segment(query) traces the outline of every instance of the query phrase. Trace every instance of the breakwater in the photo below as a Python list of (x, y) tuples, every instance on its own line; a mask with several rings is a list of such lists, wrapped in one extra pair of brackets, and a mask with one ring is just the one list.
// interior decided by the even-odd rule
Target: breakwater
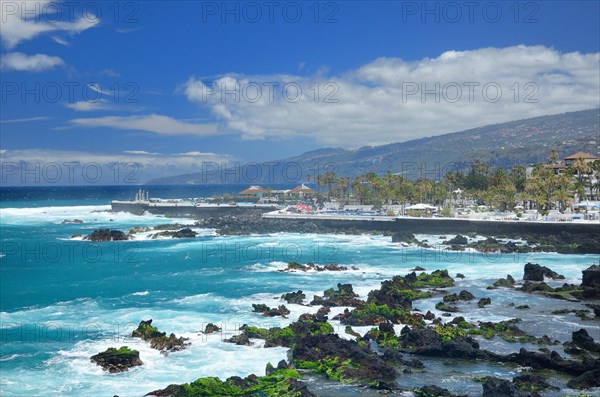
[(276, 205), (231, 205), (227, 204), (219, 205), (203, 205), (197, 206), (188, 204), (166, 203), (161, 203), (126, 201), (112, 201), (111, 206), (113, 212), (125, 212), (140, 215), (146, 212), (153, 214), (159, 215), (180, 217), (187, 216), (197, 219), (202, 219), (211, 217), (232, 216), (236, 216), (246, 213), (250, 210), (265, 212), (276, 210)]
[(285, 220), (292, 223), (303, 223), (310, 222), (326, 228), (337, 229), (346, 229), (351, 228), (359, 231), (370, 232), (397, 232), (404, 231), (415, 233), (435, 234), (452, 233), (466, 233), (473, 232), (486, 235), (498, 235), (510, 233), (525, 234), (529, 233), (538, 234), (557, 234), (564, 232), (571, 234), (600, 234), (600, 222), (558, 222), (536, 221), (512, 221), (440, 218), (427, 218), (407, 217), (403, 218), (375, 217), (365, 219), (355, 216), (286, 215), (280, 214), (263, 214), (263, 219), (270, 219)]

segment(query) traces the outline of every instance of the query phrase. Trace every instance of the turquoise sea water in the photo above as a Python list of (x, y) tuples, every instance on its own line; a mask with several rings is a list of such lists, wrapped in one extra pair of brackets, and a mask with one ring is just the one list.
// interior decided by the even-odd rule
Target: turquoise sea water
[[(474, 252), (450, 252), (439, 249), (423, 250), (391, 243), (390, 236), (346, 236), (283, 234), (225, 237), (215, 235), (213, 230), (200, 230), (197, 238), (152, 240), (142, 233), (133, 241), (95, 244), (70, 237), (100, 228), (112, 228), (126, 231), (133, 227), (179, 222), (193, 223), (186, 219), (166, 219), (159, 216), (108, 212), (111, 198), (132, 198), (135, 188), (85, 188), (36, 189), (1, 189), (0, 306), (0, 395), (5, 396), (40, 396), (53, 395), (76, 396), (139, 396), (172, 383), (185, 383), (202, 376), (245, 376), (251, 373), (263, 374), (266, 363), (286, 359), (286, 348), (263, 348), (259, 342), (249, 348), (221, 342), (245, 323), (264, 326), (282, 325), (293, 321), (303, 312), (315, 312), (317, 308), (288, 305), (292, 312), (289, 319), (266, 319), (252, 312), (252, 303), (280, 304), (279, 295), (302, 288), (309, 298), (339, 282), (352, 283), (363, 298), (383, 280), (421, 265), (428, 270), (448, 269), (452, 275), (461, 272), (467, 277), (451, 290), (467, 289), (478, 297), (490, 296), (494, 304), (478, 310), (475, 302), (465, 305), (462, 315), (469, 320), (499, 321), (519, 316), (524, 317), (523, 328), (537, 335), (547, 334), (561, 340), (568, 340), (572, 331), (584, 327), (598, 340), (600, 333), (597, 322), (584, 322), (570, 314), (558, 316), (548, 313), (559, 307), (575, 307), (568, 302), (555, 302), (550, 310), (545, 299), (504, 289), (489, 291), (485, 287), (508, 273), (521, 279), (524, 263), (531, 261), (545, 265), (566, 276), (569, 282), (580, 282), (582, 270), (599, 261), (597, 256), (545, 254), (523, 255), (485, 255)], [(477, 395), (482, 387), (469, 379), (474, 374), (508, 376), (516, 369), (480, 364), (451, 369), (432, 359), (428, 373), (402, 378), (400, 384), (407, 387), (440, 382), (440, 386)], [(151, 318), (159, 329), (188, 337), (193, 344), (188, 349), (165, 356), (129, 335), (139, 322)], [(144, 365), (122, 374), (106, 374), (88, 358), (109, 347), (123, 345), (139, 350)], [(342, 264), (360, 268), (343, 272), (279, 273), (288, 261)], [(200, 197), (237, 189), (224, 187), (203, 189), (162, 190), (162, 197)], [(362, 394), (366, 391), (347, 386), (325, 385), (319, 388), (322, 395)], [(198, 333), (209, 321), (222, 325), (224, 333), (206, 336)], [(421, 310), (434, 310), (439, 297), (414, 303)], [(530, 311), (518, 313), (508, 305), (512, 303), (530, 305)], [(485, 341), (491, 350), (506, 352), (506, 344)], [(439, 236), (417, 236), (436, 244), (444, 240)], [(61, 224), (65, 220), (80, 219), (82, 224)], [(435, 376), (439, 371), (447, 373), (443, 379)]]

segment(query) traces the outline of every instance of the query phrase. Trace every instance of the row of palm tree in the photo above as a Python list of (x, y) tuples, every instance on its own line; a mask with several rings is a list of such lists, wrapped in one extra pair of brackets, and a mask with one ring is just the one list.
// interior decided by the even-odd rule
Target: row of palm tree
[[(586, 162), (582, 159), (578, 159), (562, 173), (555, 173), (554, 169), (544, 164), (534, 165), (531, 175), (527, 176), (525, 167), (518, 165), (507, 171), (501, 168), (493, 169), (480, 162), (474, 162), (469, 170), (465, 172), (456, 171), (447, 173), (442, 180), (435, 180), (420, 178), (414, 181), (390, 172), (380, 176), (372, 172), (352, 178), (345, 176), (339, 176), (334, 172), (327, 172), (317, 176), (316, 181), (320, 188), (325, 190), (327, 200), (336, 199), (340, 201), (374, 205), (378, 207), (395, 204), (404, 205), (411, 203), (424, 202), (439, 206), (450, 205), (457, 194), (473, 199), (480, 205), (487, 205), (503, 211), (512, 210), (520, 203), (525, 203), (530, 207), (545, 211), (556, 209), (563, 212), (573, 204), (576, 197), (583, 200), (600, 196), (600, 186), (598, 182), (600, 171), (600, 160)], [(555, 160), (551, 156), (550, 165)]]

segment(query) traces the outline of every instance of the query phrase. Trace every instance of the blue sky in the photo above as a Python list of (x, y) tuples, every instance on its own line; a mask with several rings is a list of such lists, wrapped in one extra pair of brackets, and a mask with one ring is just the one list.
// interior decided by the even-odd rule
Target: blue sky
[(195, 165), (203, 161), (258, 161), (284, 158), (327, 146), (350, 148), (401, 141), (466, 129), (492, 123), (599, 106), (599, 1), (475, 2), (322, 2), (104, 1), (58, 2), (18, 2), (2, 1), (0, 150), (4, 161), (133, 161), (144, 165), (146, 178), (197, 170)]

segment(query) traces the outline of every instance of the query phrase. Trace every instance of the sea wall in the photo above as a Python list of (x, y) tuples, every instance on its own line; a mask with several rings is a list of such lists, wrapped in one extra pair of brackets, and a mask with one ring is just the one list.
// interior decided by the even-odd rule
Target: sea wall
[[(333, 219), (314, 217), (310, 217), (310, 222), (329, 228), (353, 228), (357, 230), (368, 232), (390, 232), (407, 231), (413, 233), (438, 234), (475, 232), (481, 234), (498, 235), (510, 233), (525, 234), (529, 233), (538, 234), (557, 234), (561, 232), (566, 232), (572, 234), (583, 234), (600, 233), (600, 223), (564, 222), (503, 221), (432, 218), (397, 218), (391, 221), (375, 220), (366, 219), (362, 220), (353, 218), (345, 219)], [(298, 217), (288, 218), (278, 215), (276, 219), (286, 219), (290, 222), (306, 222), (307, 219)]]
[[(275, 226), (286, 224), (278, 231), (303, 230), (308, 222), (324, 229), (353, 229), (359, 231), (376, 233), (406, 231), (413, 233), (435, 234), (460, 233), (466, 233), (473, 232), (486, 235), (519, 234), (557, 234), (563, 232), (571, 234), (600, 234), (600, 223), (578, 222), (551, 222), (478, 220), (447, 218), (421, 218), (409, 217), (390, 220), (386, 217), (360, 219), (348, 216), (340, 217), (265, 214), (259, 226), (264, 227), (271, 223)], [(242, 207), (229, 205), (205, 207), (177, 206), (152, 206), (142, 203), (112, 203), (112, 210), (116, 212), (122, 211), (137, 214), (148, 212), (167, 216), (184, 217), (188, 216), (197, 219), (215, 218), (233, 216), (237, 218), (236, 224), (243, 223), (247, 220), (250, 224), (259, 220), (262, 213), (271, 211), (275, 208), (263, 207)], [(254, 232), (260, 233), (261, 229)]]
[(245, 207), (225, 205), (219, 206), (207, 206), (197, 207), (186, 205), (168, 205), (154, 206), (143, 203), (118, 203), (113, 202), (111, 205), (113, 212), (127, 212), (140, 215), (146, 212), (168, 216), (183, 217), (189, 216), (198, 219), (231, 215), (236, 216), (248, 212), (250, 209), (265, 212), (272, 211), (277, 207), (261, 207), (245, 206)]

